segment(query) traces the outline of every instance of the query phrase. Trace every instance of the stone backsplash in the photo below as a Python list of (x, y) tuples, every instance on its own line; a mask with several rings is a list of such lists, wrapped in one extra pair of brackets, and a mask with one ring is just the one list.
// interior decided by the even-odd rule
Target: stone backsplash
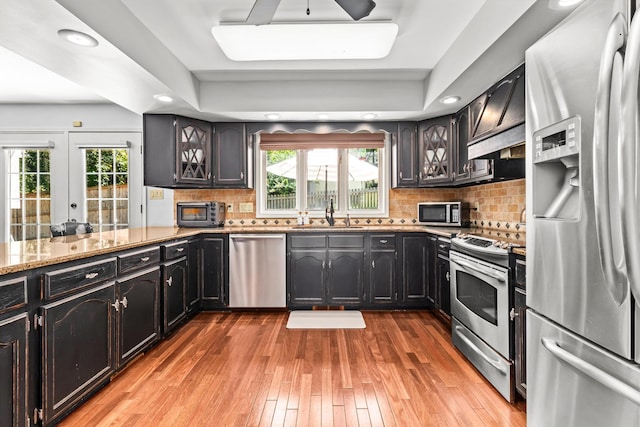
[[(470, 204), (472, 226), (512, 234), (524, 234), (525, 224), (520, 222), (522, 212), (525, 208), (525, 179), (491, 183), (459, 188), (407, 188), (391, 189), (389, 195), (389, 218), (351, 218), (354, 224), (377, 224), (410, 225), (416, 222), (416, 206), (419, 201), (454, 201), (461, 200)], [(256, 218), (255, 214), (256, 190), (225, 189), (221, 190), (205, 189), (201, 190), (174, 190), (174, 202), (186, 201), (209, 200), (223, 201), (228, 205), (233, 204), (233, 212), (227, 212), (225, 225), (231, 226), (254, 225), (290, 225), (295, 223), (296, 218)], [(251, 203), (254, 212), (239, 212), (239, 203)], [(321, 218), (312, 221), (323, 221)]]

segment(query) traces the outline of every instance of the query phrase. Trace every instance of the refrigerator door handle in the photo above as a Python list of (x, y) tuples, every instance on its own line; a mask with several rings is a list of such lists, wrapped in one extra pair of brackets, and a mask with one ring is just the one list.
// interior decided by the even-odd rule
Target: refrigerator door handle
[(626, 34), (626, 22), (622, 14), (618, 13), (614, 18), (608, 30), (601, 58), (598, 80), (594, 121), (593, 168), (594, 194), (596, 232), (601, 263), (605, 277), (605, 283), (612, 298), (619, 306), (624, 301), (627, 292), (626, 281), (626, 274), (624, 266), (624, 256), (618, 265), (614, 258), (609, 192), (609, 153), (610, 149), (609, 132), (609, 120), (611, 108), (611, 96), (615, 57), (625, 44)]
[(586, 375), (616, 393), (623, 396), (640, 407), (640, 391), (632, 387), (611, 375), (559, 346), (555, 341), (549, 338), (542, 337), (541, 342), (544, 347), (556, 357), (578, 371)]
[(619, 176), (619, 192), (622, 222), (622, 240), (627, 266), (629, 286), (636, 299), (640, 299), (640, 246), (638, 228), (638, 154), (636, 148), (636, 141), (639, 124), (638, 111), (638, 92), (640, 73), (640, 17), (632, 20), (626, 45), (623, 72), (620, 121), (620, 146), (618, 162), (620, 171)]

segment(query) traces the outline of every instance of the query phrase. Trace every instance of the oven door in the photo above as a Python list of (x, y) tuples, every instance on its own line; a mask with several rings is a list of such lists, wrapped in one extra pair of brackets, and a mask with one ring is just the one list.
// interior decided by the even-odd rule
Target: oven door
[(451, 314), (505, 358), (509, 360), (509, 318), (508, 269), (503, 267), (488, 263), (451, 250), (450, 255), (451, 294)]

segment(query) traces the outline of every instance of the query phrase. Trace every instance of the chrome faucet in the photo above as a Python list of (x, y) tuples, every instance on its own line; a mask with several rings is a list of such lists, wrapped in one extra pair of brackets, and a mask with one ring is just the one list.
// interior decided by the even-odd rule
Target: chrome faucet
[(330, 226), (334, 226), (335, 222), (335, 220), (333, 216), (334, 212), (334, 208), (333, 199), (332, 197), (330, 200), (330, 207), (326, 208), (325, 213), (325, 217), (329, 225)]

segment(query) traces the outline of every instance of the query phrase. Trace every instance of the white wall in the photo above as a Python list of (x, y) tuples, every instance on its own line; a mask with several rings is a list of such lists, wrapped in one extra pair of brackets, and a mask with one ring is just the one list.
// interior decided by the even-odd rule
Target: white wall
[[(102, 104), (0, 104), (0, 131), (33, 131), (37, 130), (56, 131), (79, 131), (84, 130), (107, 131), (142, 131), (143, 124), (141, 115), (130, 111), (112, 103)], [(149, 200), (149, 192), (147, 188), (146, 222), (150, 226), (170, 226), (174, 224), (173, 211), (173, 190), (163, 190), (163, 200)], [(74, 127), (72, 123), (77, 121), (82, 122), (82, 127)]]

